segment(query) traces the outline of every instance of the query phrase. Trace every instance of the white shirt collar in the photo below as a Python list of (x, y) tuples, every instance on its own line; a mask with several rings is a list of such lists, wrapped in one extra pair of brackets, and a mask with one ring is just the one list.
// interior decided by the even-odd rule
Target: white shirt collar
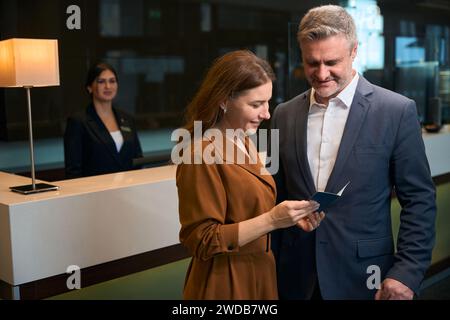
[[(333, 99), (338, 99), (342, 102), (344, 106), (348, 108), (351, 106), (356, 90), (359, 78), (359, 76), (358, 72), (355, 72), (355, 74), (353, 78), (349, 84), (334, 98), (330, 99), (330, 101), (335, 100)], [(315, 98), (315, 92), (314, 88), (311, 88), (310, 103), (310, 108), (314, 105), (324, 105), (322, 104), (318, 103)]]

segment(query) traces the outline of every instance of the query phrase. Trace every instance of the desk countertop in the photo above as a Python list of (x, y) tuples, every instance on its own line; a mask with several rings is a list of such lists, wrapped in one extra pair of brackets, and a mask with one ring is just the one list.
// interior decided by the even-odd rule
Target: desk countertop
[(31, 184), (31, 179), (29, 178), (3, 172), (0, 172), (0, 204), (8, 205), (10, 206), (19, 204), (65, 197), (69, 197), (83, 194), (123, 188), (175, 179), (176, 166), (165, 166), (161, 167), (137, 170), (96, 176), (53, 182), (51, 183), (60, 187), (58, 191), (45, 192), (28, 195), (23, 195), (9, 191), (9, 187), (13, 186)]

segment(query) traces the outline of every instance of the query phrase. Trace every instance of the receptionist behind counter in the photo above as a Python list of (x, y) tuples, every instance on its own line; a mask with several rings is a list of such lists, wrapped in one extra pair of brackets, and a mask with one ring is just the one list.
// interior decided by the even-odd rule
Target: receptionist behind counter
[(118, 78), (115, 69), (107, 63), (96, 63), (89, 69), (85, 85), (92, 101), (85, 110), (68, 118), (64, 138), (65, 170), (66, 178), (73, 178), (119, 172), (133, 169), (132, 159), (142, 157), (142, 151), (133, 120), (131, 116), (113, 106), (113, 100), (116, 96), (118, 88)]

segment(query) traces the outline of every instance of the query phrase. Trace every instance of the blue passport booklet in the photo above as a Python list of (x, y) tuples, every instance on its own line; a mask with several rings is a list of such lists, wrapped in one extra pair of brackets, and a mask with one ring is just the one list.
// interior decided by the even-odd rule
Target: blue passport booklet
[(320, 212), (324, 210), (337, 200), (342, 194), (347, 186), (349, 185), (350, 181), (336, 194), (328, 192), (317, 192), (312, 196), (310, 200), (313, 200), (319, 203), (320, 205), (319, 209), (316, 211)]

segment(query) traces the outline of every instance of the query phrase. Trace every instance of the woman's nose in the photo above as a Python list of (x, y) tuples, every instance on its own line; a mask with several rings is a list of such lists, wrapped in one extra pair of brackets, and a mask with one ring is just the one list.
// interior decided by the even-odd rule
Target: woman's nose
[(264, 107), (264, 108), (261, 114), (260, 115), (261, 118), (266, 120), (270, 119), (269, 104), (267, 103)]

